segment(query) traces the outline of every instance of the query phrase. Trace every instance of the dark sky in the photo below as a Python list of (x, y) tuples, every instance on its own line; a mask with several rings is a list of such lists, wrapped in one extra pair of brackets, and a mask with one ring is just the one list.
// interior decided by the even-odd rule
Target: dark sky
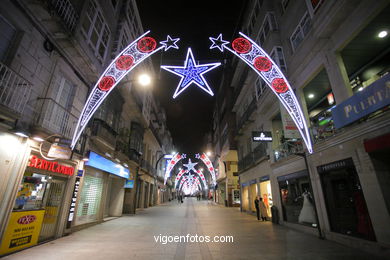
[[(191, 47), (195, 59), (201, 64), (215, 62), (222, 62), (224, 55), (216, 49), (209, 50), (211, 44), (209, 37), (217, 37), (219, 33), (223, 33), (223, 38), (230, 41), (237, 30), (238, 22), (245, 1), (152, 1), (136, 0), (145, 32), (151, 30), (150, 36), (154, 37), (159, 41), (165, 40), (167, 35), (182, 39), (177, 43), (179, 49), (170, 49), (166, 52), (157, 53), (152, 58), (158, 79), (154, 81), (153, 90), (156, 98), (166, 110), (168, 127), (174, 140), (174, 144), (178, 152), (189, 153), (201, 152), (205, 145), (204, 140), (206, 133), (210, 131), (212, 126), (212, 110), (215, 99), (194, 84), (190, 86), (175, 99), (171, 98), (181, 78), (169, 72), (160, 69), (160, 65), (170, 65), (183, 66), (188, 47)], [(216, 95), (223, 69), (222, 65), (204, 74), (204, 76), (212, 90)]]

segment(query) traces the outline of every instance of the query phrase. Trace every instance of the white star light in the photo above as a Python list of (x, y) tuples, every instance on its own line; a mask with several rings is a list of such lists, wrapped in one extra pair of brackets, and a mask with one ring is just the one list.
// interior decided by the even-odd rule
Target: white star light
[(188, 48), (187, 54), (184, 66), (161, 66), (161, 68), (177, 75), (181, 77), (180, 81), (173, 96), (174, 99), (179, 95), (189, 86), (193, 83), (212, 96), (215, 95), (214, 94), (208, 84), (203, 75), (209, 71), (221, 65), (221, 63), (212, 63), (208, 64), (196, 65), (196, 64), (191, 48)]
[(159, 42), (164, 46), (164, 51), (166, 51), (171, 48), (178, 49), (179, 49), (176, 43), (180, 40), (180, 38), (176, 38), (172, 39), (169, 34), (167, 37), (167, 40)]
[(220, 35), (217, 38), (209, 37), (210, 41), (211, 39), (212, 45), (210, 47), (210, 49), (218, 48), (222, 53), (224, 49), (224, 46), (228, 44), (229, 42), (230, 41), (226, 41), (222, 39), (222, 34), (218, 34)]
[(188, 163), (187, 164), (183, 164), (187, 169), (189, 173), (191, 170), (195, 172), (196, 172), (195, 165), (198, 163), (192, 163), (191, 159), (188, 159)]

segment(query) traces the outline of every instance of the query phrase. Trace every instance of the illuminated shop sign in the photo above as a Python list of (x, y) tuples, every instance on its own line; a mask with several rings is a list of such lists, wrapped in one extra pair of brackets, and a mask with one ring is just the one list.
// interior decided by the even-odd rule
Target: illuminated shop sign
[(31, 155), (30, 158), (28, 166), (34, 168), (50, 171), (51, 172), (58, 173), (71, 176), (74, 174), (74, 168), (72, 167), (63, 165), (53, 161), (49, 161), (39, 158), (35, 155)]
[(345, 126), (386, 106), (390, 105), (390, 74), (388, 74), (375, 82), (363, 90), (356, 93), (351, 97), (336, 106), (332, 110), (332, 114), (334, 122), (336, 128), (340, 128)]
[(253, 131), (252, 134), (252, 141), (257, 142), (272, 142), (272, 133), (267, 131)]
[(91, 151), (89, 155), (89, 159), (85, 164), (85, 165), (99, 169), (124, 178), (128, 179), (130, 175), (130, 171), (120, 164), (116, 163), (101, 156)]
[(77, 196), (79, 190), (80, 184), (80, 177), (76, 177), (76, 178), (72, 195), (71, 203), (69, 211), (67, 224), (67, 228), (70, 228), (73, 220), (76, 206)]
[(133, 188), (134, 186), (134, 180), (126, 180), (124, 187), (125, 188)]

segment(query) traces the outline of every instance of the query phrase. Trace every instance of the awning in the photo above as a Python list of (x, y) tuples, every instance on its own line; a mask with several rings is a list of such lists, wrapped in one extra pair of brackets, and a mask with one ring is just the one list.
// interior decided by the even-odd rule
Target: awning
[(386, 133), (388, 134), (383, 135), (370, 139), (364, 141), (364, 143), (365, 151), (369, 153), (372, 152), (385, 149), (388, 148), (390, 148), (390, 133)]

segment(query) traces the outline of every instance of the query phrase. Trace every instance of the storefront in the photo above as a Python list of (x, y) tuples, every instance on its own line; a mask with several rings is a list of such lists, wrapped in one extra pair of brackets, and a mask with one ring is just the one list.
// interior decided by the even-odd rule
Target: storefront
[(318, 173), (319, 173), (330, 224), (331, 231), (347, 235), (365, 239), (375, 241), (375, 235), (358, 175), (351, 157), (346, 159), (319, 166), (317, 168)]
[(273, 200), (271, 187), (271, 183), (268, 175), (260, 178), (259, 177), (260, 187), (260, 196), (262, 199), (267, 209), (268, 215), (269, 217), (273, 216), (271, 214), (271, 208), (273, 205)]
[(282, 212), (283, 220), (287, 222), (293, 223), (300, 224), (313, 227), (317, 227), (316, 215), (313, 200), (313, 193), (311, 189), (310, 181), (307, 170), (301, 171), (286, 175), (277, 177), (280, 193), (282, 208)]
[(39, 154), (32, 153), (30, 157), (17, 192), (8, 224), (3, 236), (0, 254), (4, 254), (12, 252), (49, 240), (62, 236), (65, 230), (66, 222), (68, 215), (71, 193), (66, 191), (68, 191), (74, 176), (76, 163), (69, 160), (49, 161), (42, 158)]
[(130, 172), (127, 168), (100, 155), (91, 151), (89, 156), (89, 160), (85, 163), (84, 175), (81, 182), (80, 194), (78, 199), (76, 215), (75, 221), (75, 225), (81, 225), (96, 222), (98, 223), (109, 217), (118, 217), (122, 215), (124, 195), (124, 192), (126, 181), (129, 178)]

